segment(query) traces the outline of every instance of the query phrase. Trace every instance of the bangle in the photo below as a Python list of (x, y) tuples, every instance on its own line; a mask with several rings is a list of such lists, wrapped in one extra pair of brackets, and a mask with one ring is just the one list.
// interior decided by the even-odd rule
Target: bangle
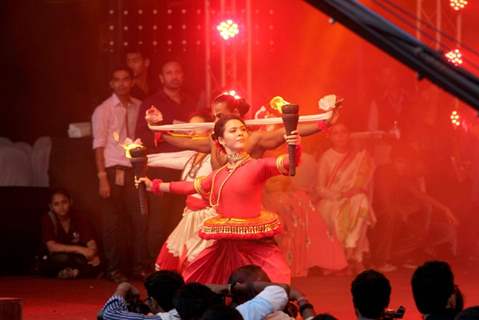
[(329, 122), (327, 121), (326, 121), (320, 120), (322, 121), (318, 121), (317, 124), (318, 127), (321, 131), (327, 129), (331, 126)]
[(284, 164), (284, 160), (286, 155), (283, 154), (283, 155), (278, 156), (276, 159), (276, 166), (279, 172), (283, 175), (289, 175), (289, 170), (286, 169)]
[(106, 177), (107, 175), (106, 171), (101, 171), (97, 173), (97, 177), (99, 178)]
[(159, 143), (163, 142), (162, 141), (162, 137), (163, 133), (161, 132), (155, 132), (154, 135), (154, 145), (157, 147)]
[(195, 190), (198, 194), (203, 195), (206, 193), (201, 186), (202, 182), (205, 178), (204, 176), (199, 176), (194, 179), (193, 186)]
[(155, 179), (152, 181), (151, 192), (157, 194), (161, 194), (160, 185), (162, 182), (162, 180), (160, 179)]

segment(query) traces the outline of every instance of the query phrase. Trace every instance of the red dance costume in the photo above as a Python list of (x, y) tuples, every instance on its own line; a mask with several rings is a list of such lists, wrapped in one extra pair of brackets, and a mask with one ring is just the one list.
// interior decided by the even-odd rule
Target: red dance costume
[(273, 282), (290, 283), (290, 270), (281, 252), (273, 238), (280, 230), (280, 223), (276, 214), (262, 210), (262, 189), (267, 179), (273, 176), (287, 173), (289, 164), (288, 157), (281, 156), (277, 158), (254, 159), (248, 158), (241, 161), (239, 165), (229, 169), (227, 165), (212, 173), (208, 177), (198, 178), (193, 182), (182, 181), (170, 183), (170, 192), (181, 194), (201, 193), (205, 198), (209, 196), (210, 204), (217, 209), (218, 216), (205, 221), (199, 235), (205, 239), (218, 239), (214, 244), (201, 252), (183, 271), (185, 280), (206, 283), (226, 283), (231, 273), (239, 267), (250, 264), (254, 264), (263, 268)]

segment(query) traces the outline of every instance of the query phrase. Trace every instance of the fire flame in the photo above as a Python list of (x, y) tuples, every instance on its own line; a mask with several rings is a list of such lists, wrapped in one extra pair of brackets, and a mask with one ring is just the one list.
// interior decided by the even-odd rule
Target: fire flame
[(125, 150), (125, 155), (128, 159), (132, 159), (130, 152), (132, 150), (139, 147), (143, 147), (143, 145), (141, 139), (136, 139), (134, 142), (131, 138), (126, 138), (123, 143), (120, 143), (120, 137), (118, 133), (119, 132), (114, 132), (113, 135), (114, 140)]

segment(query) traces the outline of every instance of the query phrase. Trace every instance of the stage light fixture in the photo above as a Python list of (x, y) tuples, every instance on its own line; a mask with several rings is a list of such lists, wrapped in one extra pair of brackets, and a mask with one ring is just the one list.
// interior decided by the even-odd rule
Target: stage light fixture
[(235, 23), (232, 19), (228, 19), (223, 21), (218, 24), (217, 29), (219, 31), (220, 35), (224, 40), (228, 40), (235, 37), (239, 34), (239, 27), (237, 23)]
[(241, 97), (237, 92), (236, 90), (231, 90), (223, 92), (223, 94), (232, 96), (237, 100), (241, 99)]
[(450, 0), (450, 5), (454, 10), (458, 11), (464, 9), (464, 8), (468, 3), (468, 1), (466, 0)]
[(456, 110), (453, 110), (451, 113), (450, 117), (452, 125), (455, 127), (459, 127), (461, 125), (462, 119), (461, 121), (461, 116), (459, 114)]
[(463, 64), (462, 55), (461, 51), (459, 49), (455, 49), (446, 53), (445, 56), (449, 61), (450, 62), (456, 66)]

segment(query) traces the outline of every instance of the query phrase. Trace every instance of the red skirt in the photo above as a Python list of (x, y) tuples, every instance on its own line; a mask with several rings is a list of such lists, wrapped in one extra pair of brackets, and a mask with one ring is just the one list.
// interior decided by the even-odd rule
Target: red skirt
[(162, 247), (159, 254), (158, 255), (155, 264), (155, 269), (156, 271), (163, 270), (170, 270), (174, 271), (181, 272), (180, 263), (180, 261), (179, 257), (174, 256), (169, 250), (167, 246), (167, 242), (165, 242)]
[(258, 240), (230, 240), (226, 239), (218, 240), (211, 246), (202, 251), (198, 257), (185, 267), (183, 274), (186, 282), (195, 282), (215, 284), (226, 284), (232, 272), (238, 268), (247, 265), (253, 264), (262, 268), (267, 274), (271, 278), (272, 282), (283, 283), (290, 283), (291, 273), (289, 268), (279, 248), (272, 238)]

